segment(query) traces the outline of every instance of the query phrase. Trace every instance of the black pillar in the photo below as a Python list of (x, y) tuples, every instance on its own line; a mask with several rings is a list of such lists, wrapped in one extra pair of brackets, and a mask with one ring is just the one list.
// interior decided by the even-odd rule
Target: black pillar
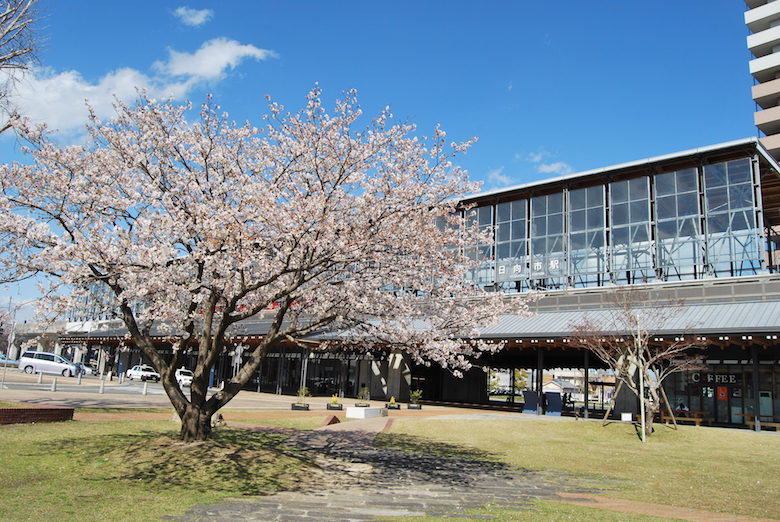
[(583, 364), (584, 368), (583, 372), (584, 374), (584, 418), (589, 418), (589, 352), (586, 348), (584, 351), (584, 360)]
[(277, 381), (276, 391), (277, 396), (282, 394), (282, 379), (283, 369), (282, 367), (285, 361), (285, 348), (281, 347), (279, 354), (277, 370), (277, 376), (276, 383)]
[(542, 403), (543, 395), (543, 353), (541, 347), (537, 347), (537, 395), (538, 393), (537, 402), (537, 415), (542, 415), (543, 413)]
[(752, 371), (753, 404), (753, 408), (755, 417), (755, 431), (761, 431), (760, 418), (760, 403), (759, 380), (758, 346), (754, 344), (751, 347)]
[(516, 388), (515, 375), (515, 368), (511, 366), (510, 370), (511, 390), (511, 396), (510, 401), (513, 405), (515, 401), (515, 392)]

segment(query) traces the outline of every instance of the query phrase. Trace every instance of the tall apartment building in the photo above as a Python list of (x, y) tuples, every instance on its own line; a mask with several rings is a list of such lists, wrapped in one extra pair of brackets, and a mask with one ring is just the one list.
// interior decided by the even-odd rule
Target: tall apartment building
[(757, 106), (754, 118), (755, 124), (764, 135), (761, 139), (762, 145), (776, 158), (780, 158), (780, 3), (776, 0), (745, 0), (748, 8), (745, 14), (745, 22), (751, 34), (747, 38), (747, 45), (754, 58), (749, 63), (749, 70), (755, 81), (752, 91), (752, 96)]

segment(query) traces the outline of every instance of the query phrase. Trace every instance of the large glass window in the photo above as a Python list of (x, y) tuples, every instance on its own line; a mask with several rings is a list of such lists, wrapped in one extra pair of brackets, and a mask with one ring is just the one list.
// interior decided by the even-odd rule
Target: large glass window
[(605, 254), (605, 226), (604, 189), (603, 185), (569, 191), (569, 253), (570, 273), (573, 285), (577, 287), (592, 286), (602, 284), (604, 275), (606, 271)]
[[(487, 243), (480, 243), (465, 250), (465, 254), (470, 260), (478, 263), (477, 267), (468, 271), (467, 278), (481, 285), (486, 285), (493, 284), (494, 280), (493, 261), (493, 240)], [(492, 239), (493, 216), (493, 206), (488, 205), (467, 211), (467, 226), (478, 226), (481, 234), (488, 233)]]
[(610, 196), (611, 264), (612, 279), (619, 284), (626, 284), (648, 282), (655, 278), (653, 263), (652, 246), (650, 231), (650, 211), (649, 178), (645, 176), (629, 180), (613, 182), (609, 184)]
[(530, 277), (538, 281), (539, 286), (551, 288), (557, 288), (562, 286), (565, 273), (563, 192), (531, 198), (531, 246)]
[(753, 177), (750, 159), (745, 158), (737, 160), (704, 166), (706, 236), (707, 244), (706, 255), (709, 270), (716, 275), (732, 275), (755, 274), (761, 269), (761, 259), (759, 245), (759, 231), (757, 227)]
[(684, 170), (656, 175), (654, 179), (655, 187), (655, 200), (657, 265), (659, 273), (663, 279), (689, 279), (695, 277), (701, 264), (701, 244), (698, 175), (697, 169), (693, 168)]
[(496, 208), (496, 282), (517, 281), (527, 279), (528, 275), (526, 254), (527, 244), (527, 200), (499, 203)]

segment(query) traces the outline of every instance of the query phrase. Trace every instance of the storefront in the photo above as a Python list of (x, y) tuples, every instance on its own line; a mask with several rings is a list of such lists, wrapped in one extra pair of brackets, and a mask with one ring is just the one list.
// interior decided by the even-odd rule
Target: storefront
[[(715, 425), (744, 425), (756, 411), (753, 381), (754, 368), (751, 359), (723, 359), (721, 360), (708, 360), (706, 370), (676, 374), (669, 377), (665, 387), (670, 402), (676, 408), (684, 404), (689, 410), (707, 412)], [(780, 373), (775, 360), (759, 360), (757, 371), (758, 383), (758, 412), (764, 422), (773, 417), (780, 419)]]

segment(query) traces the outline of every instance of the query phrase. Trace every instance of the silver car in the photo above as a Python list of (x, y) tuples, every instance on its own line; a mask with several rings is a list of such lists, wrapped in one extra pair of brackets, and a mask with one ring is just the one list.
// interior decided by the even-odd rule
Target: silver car
[(80, 371), (77, 365), (71, 361), (59, 355), (48, 352), (43, 352), (27, 351), (22, 354), (19, 360), (18, 369), (28, 374), (39, 373), (59, 374), (68, 377), (77, 375)]

